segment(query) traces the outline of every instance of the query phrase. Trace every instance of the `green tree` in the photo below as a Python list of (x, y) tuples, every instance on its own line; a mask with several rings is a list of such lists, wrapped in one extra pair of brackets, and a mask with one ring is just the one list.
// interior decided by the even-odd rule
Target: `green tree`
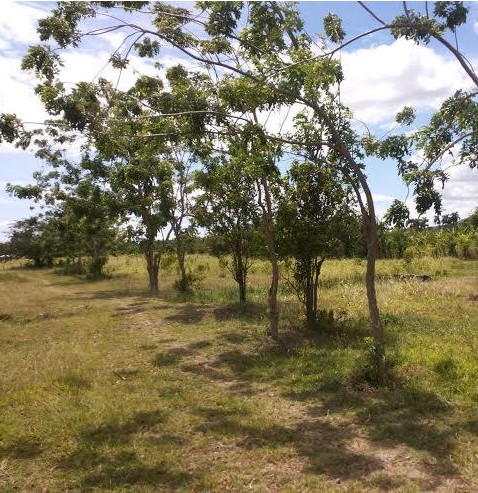
[(478, 229), (478, 208), (476, 208), (468, 217), (464, 219), (464, 225), (468, 226), (474, 229)]
[(294, 259), (293, 270), (293, 281), (289, 281), (295, 290), (300, 300), (305, 305), (307, 326), (310, 331), (317, 327), (319, 278), (322, 265), (326, 258), (333, 255), (337, 250), (343, 231), (347, 228), (348, 218), (352, 216), (350, 190), (344, 187), (341, 180), (334, 177), (330, 168), (310, 161), (300, 162), (295, 160), (285, 178), (283, 197), (279, 206), (277, 224), (279, 252), (284, 259)]
[[(259, 213), (255, 193), (255, 187), (254, 180), (245, 173), (242, 165), (233, 159), (218, 158), (211, 160), (205, 171), (198, 171), (195, 176), (197, 186), (201, 193), (196, 200), (195, 211), (194, 215), (198, 225), (205, 228), (209, 236), (212, 253), (219, 256), (222, 262), (231, 273), (238, 286), (239, 300), (242, 304), (246, 302), (247, 294), (247, 278), (249, 270), (252, 265), (257, 246), (259, 219)], [(230, 254), (232, 262), (227, 259)]]
[[(239, 97), (235, 105), (241, 113), (248, 112), (249, 123), (238, 127), (238, 113), (223, 117), (225, 129), (238, 133), (254, 129), (257, 137), (265, 133), (263, 126), (258, 124), (255, 110), (278, 109), (295, 103), (309, 109), (310, 117), (315, 118), (325, 130), (323, 139), (337, 157), (329, 163), (338, 167), (354, 189), (361, 212), (367, 244), (367, 266), (366, 281), (371, 323), (376, 343), (381, 376), (384, 371), (384, 331), (380, 320), (375, 287), (375, 267), (377, 240), (377, 229), (373, 199), (362, 165), (362, 159), (346, 116), (336, 118), (337, 85), (343, 78), (340, 63), (333, 56), (317, 56), (313, 39), (305, 32), (303, 23), (294, 5), (271, 2), (258, 2), (247, 4), (232, 2), (199, 2), (198, 7), (203, 10), (203, 16), (197, 16), (194, 12), (158, 2), (151, 6), (151, 17), (143, 25), (114, 17), (114, 30), (122, 30), (128, 38), (135, 37), (134, 47), (124, 47), (128, 54), (133, 48), (142, 56), (157, 59), (163, 46), (173, 48), (206, 68), (216, 67), (216, 71), (210, 72), (217, 81), (231, 79)], [(55, 40), (58, 48), (76, 47), (84, 33), (81, 22), (101, 10), (120, 7), (132, 11), (138, 10), (143, 3), (127, 6), (120, 2), (96, 3), (59, 4), (50, 17), (40, 20), (39, 34), (42, 41)], [(277, 338), (277, 294), (278, 272), (273, 240), (273, 203), (269, 182), (259, 177), (256, 187), (261, 194), (264, 224), (273, 273), (269, 298), (271, 334)], [(56, 87), (55, 79), (59, 60), (57, 50), (43, 45), (31, 48), (24, 65), (35, 70), (48, 81), (43, 92), (54, 92)], [(342, 41), (345, 34), (338, 19), (330, 16), (325, 21), (325, 32), (334, 43)], [(272, 151), (269, 158), (261, 161), (271, 167), (274, 162)], [(111, 62), (120, 65), (126, 63), (114, 56)], [(196, 110), (188, 109), (188, 115), (197, 115)]]
[(13, 256), (26, 258), (32, 261), (35, 267), (51, 267), (55, 259), (63, 257), (65, 252), (63, 239), (60, 225), (63, 220), (57, 212), (48, 211), (50, 212), (40, 214), (15, 222), (10, 231), (10, 246)]

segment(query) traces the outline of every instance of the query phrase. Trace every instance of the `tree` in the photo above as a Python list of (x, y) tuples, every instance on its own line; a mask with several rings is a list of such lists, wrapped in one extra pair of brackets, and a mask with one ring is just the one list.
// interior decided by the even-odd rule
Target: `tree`
[(459, 213), (457, 212), (453, 212), (448, 214), (444, 214), (441, 219), (441, 225), (445, 227), (456, 227), (458, 224), (460, 220)]
[[(247, 278), (249, 270), (252, 265), (257, 241), (259, 221), (259, 214), (255, 194), (254, 181), (245, 171), (240, 162), (230, 159), (218, 157), (210, 160), (206, 170), (197, 172), (195, 176), (197, 188), (203, 191), (196, 201), (195, 212), (195, 218), (199, 226), (206, 228), (212, 244), (212, 253), (221, 257), (222, 262), (231, 273), (238, 286), (239, 296), (239, 303), (244, 304), (247, 298)], [(226, 258), (229, 254), (233, 258), (231, 263)]]
[(478, 207), (463, 221), (465, 226), (468, 226), (474, 229), (478, 229)]
[(305, 305), (307, 326), (309, 330), (316, 330), (318, 314), (318, 298), (319, 278), (322, 265), (326, 258), (334, 254), (340, 241), (341, 233), (346, 228), (347, 218), (353, 214), (351, 208), (350, 190), (342, 186), (342, 181), (334, 177), (330, 168), (311, 161), (300, 162), (295, 160), (285, 178), (283, 197), (279, 207), (277, 225), (279, 250), (282, 257), (286, 259), (294, 258), (295, 262), (293, 266), (293, 281), (288, 280), (296, 292), (301, 302)]
[[(375, 267), (377, 240), (377, 229), (373, 199), (363, 168), (356, 138), (347, 121), (347, 116), (337, 119), (337, 86), (343, 78), (340, 63), (330, 55), (317, 56), (312, 37), (305, 32), (299, 14), (293, 5), (268, 2), (246, 4), (231, 2), (220, 3), (199, 2), (198, 7), (204, 11), (200, 17), (185, 9), (156, 2), (151, 8), (151, 20), (143, 26), (115, 16), (114, 29), (128, 31), (128, 39), (134, 35), (135, 41), (127, 50), (128, 54), (133, 48), (142, 56), (155, 59), (163, 46), (168, 46), (208, 68), (216, 67), (215, 77), (218, 81), (228, 79), (233, 81), (239, 95), (236, 107), (244, 103), (244, 110), (253, 118), (238, 128), (238, 113), (223, 117), (225, 127), (237, 133), (254, 129), (257, 138), (268, 133), (257, 121), (257, 111), (284, 107), (296, 104), (309, 109), (310, 117), (317, 120), (325, 130), (323, 139), (337, 157), (328, 164), (336, 166), (354, 189), (361, 212), (367, 244), (367, 265), (366, 282), (371, 324), (376, 343), (380, 374), (384, 375), (384, 331), (380, 320), (375, 288)], [(88, 3), (59, 4), (50, 17), (40, 20), (39, 34), (42, 41), (55, 40), (59, 48), (77, 46), (82, 36), (81, 21), (94, 16), (97, 10), (120, 7), (131, 12), (146, 4), (140, 1), (132, 6), (119, 2)], [(269, 300), (271, 334), (277, 338), (277, 293), (278, 271), (273, 239), (272, 217), (273, 207), (271, 191), (266, 179), (257, 179), (257, 189), (263, 214), (263, 220), (273, 271)], [(44, 90), (55, 91), (59, 57), (57, 52), (46, 46), (39, 46), (31, 48), (24, 65), (33, 68), (48, 81)], [(335, 43), (342, 41), (345, 35), (337, 18), (328, 16), (324, 25), (327, 36)], [(269, 158), (262, 162), (270, 167), (275, 163)], [(196, 36), (190, 26), (201, 31), (201, 36)], [(114, 28), (110, 25), (95, 32)], [(118, 64), (118, 55), (111, 60)]]
[[(421, 215), (434, 206), (436, 217), (441, 214), (441, 194), (434, 188), (439, 181), (443, 187), (448, 177), (443, 165), (446, 159), (451, 158), (454, 164), (466, 164), (474, 169), (478, 164), (478, 155), (476, 151), (478, 144), (478, 78), (467, 56), (459, 49), (457, 31), (459, 27), (467, 22), (469, 10), (463, 2), (449, 1), (434, 2), (432, 11), (428, 6), (428, 2), (424, 2), (424, 12), (412, 9), (403, 1), (403, 14), (396, 17), (390, 22), (382, 19), (368, 7), (359, 2), (381, 26), (355, 38), (357, 39), (380, 30), (389, 30), (395, 39), (402, 38), (413, 40), (417, 44), (427, 45), (433, 41), (437, 43), (454, 57), (468, 77), (473, 89), (459, 90), (444, 101), (439, 109), (431, 118), (428, 124), (424, 125), (417, 130), (406, 134), (388, 137), (381, 143), (376, 142), (368, 148), (381, 158), (392, 157), (397, 161), (399, 173), (407, 185), (413, 186), (417, 211)], [(408, 125), (413, 123), (415, 116), (412, 108), (406, 108), (396, 117)], [(410, 158), (413, 154), (418, 154), (422, 162)], [(343, 45), (350, 44), (351, 40)]]
[[(41, 81), (36, 90), (51, 115), (62, 115), (59, 119), (48, 122), (48, 131), (58, 133), (57, 128), (62, 128), (61, 136), (67, 131), (73, 134), (80, 132), (87, 137), (87, 147), (92, 156), (80, 162), (76, 169), (69, 165), (63, 179), (69, 174), (83, 174), (85, 162), (93, 165), (95, 178), (107, 184), (112, 198), (112, 212), (122, 217), (123, 222), (133, 218), (134, 227), (130, 228), (136, 240), (142, 244), (149, 278), (149, 290), (157, 293), (161, 251), (157, 249), (159, 234), (169, 225), (171, 230), (165, 235), (165, 241), (174, 232), (183, 286), (186, 281), (184, 262), (183, 220), (186, 214), (188, 182), (187, 177), (190, 164), (178, 161), (178, 147), (187, 145), (200, 138), (205, 114), (203, 110), (207, 101), (201, 88), (204, 78), (199, 74), (190, 75), (182, 67), (176, 66), (168, 70), (166, 76), (169, 89), (164, 91), (164, 83), (161, 79), (141, 76), (127, 92), (118, 91), (108, 80), (100, 79), (97, 84), (81, 83), (68, 92), (62, 83), (54, 79), (55, 71), (39, 70)], [(24, 60), (24, 68), (38, 70), (35, 56), (40, 56), (34, 48)], [(65, 165), (65, 160), (57, 164), (58, 156), (49, 150), (47, 159), (56, 167)], [(168, 118), (186, 107), (193, 112), (184, 114), (182, 118)], [(198, 107), (202, 108), (202, 116), (194, 113)], [(154, 118), (164, 113), (167, 117), (163, 119)], [(115, 61), (122, 67), (128, 62)], [(45, 140), (44, 147), (50, 145)], [(36, 191), (40, 194), (41, 185)]]
[(394, 227), (400, 229), (404, 229), (409, 221), (410, 213), (408, 208), (405, 203), (395, 199), (390, 206), (386, 212), (384, 216), (384, 224), (390, 227)]
[(38, 215), (27, 219), (18, 221), (14, 223), (10, 231), (10, 237), (9, 239), (11, 252), (17, 257), (22, 258), (26, 258), (32, 261), (35, 267), (51, 266), (55, 256), (52, 238), (47, 235), (52, 232), (52, 228), (47, 228), (47, 222), (42, 220)]
[(63, 246), (64, 256), (70, 256), (73, 252), (77, 257), (84, 256), (89, 257), (86, 267), (86, 271), (91, 278), (98, 279), (104, 276), (104, 270), (110, 253), (114, 248), (118, 235), (116, 224), (116, 215), (112, 213), (110, 194), (103, 191), (98, 184), (93, 183), (89, 180), (83, 180), (77, 185), (74, 195), (67, 195), (60, 204), (60, 209), (57, 213), (58, 228)]

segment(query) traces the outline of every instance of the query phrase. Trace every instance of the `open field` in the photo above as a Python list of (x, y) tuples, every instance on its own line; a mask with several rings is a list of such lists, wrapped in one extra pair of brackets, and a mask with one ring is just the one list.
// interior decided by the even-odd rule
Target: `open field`
[[(251, 276), (251, 297), (246, 309), (238, 309), (234, 284), (213, 258), (196, 257), (190, 261), (205, 276), (196, 294), (181, 298), (171, 287), (177, 273), (172, 266), (162, 278), (159, 297), (148, 297), (143, 261), (138, 257), (122, 257), (109, 263), (110, 278), (94, 283), (48, 270), (0, 267), (0, 491), (80, 491), (88, 490), (149, 491), (478, 491), (478, 261), (420, 259), (406, 265), (401, 261), (379, 261), (379, 303), (387, 326), (389, 360), (394, 367), (387, 388), (373, 389), (362, 377), (367, 364), (367, 328), (365, 294), (361, 279), (365, 263), (351, 260), (325, 262), (320, 300), (324, 310), (334, 309), (335, 322), (329, 322), (320, 336), (302, 332), (300, 307), (285, 286), (281, 292), (282, 330), (287, 347), (279, 350), (265, 338), (267, 320), (264, 301), (267, 288), (267, 264), (257, 263)], [(432, 282), (390, 280), (386, 277), (405, 272), (432, 274)]]

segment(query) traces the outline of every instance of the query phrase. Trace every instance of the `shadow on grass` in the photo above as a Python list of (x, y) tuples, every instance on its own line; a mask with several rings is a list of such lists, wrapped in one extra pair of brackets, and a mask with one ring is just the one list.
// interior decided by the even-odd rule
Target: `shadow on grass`
[(153, 360), (153, 365), (157, 367), (176, 365), (185, 358), (195, 356), (199, 354), (199, 350), (212, 346), (212, 342), (203, 340), (205, 341), (199, 341), (182, 346), (170, 348), (156, 354)]
[(14, 442), (4, 446), (0, 445), (0, 459), (12, 458), (15, 459), (32, 459), (37, 457), (42, 454), (43, 450), (41, 442), (37, 439), (29, 437), (20, 437)]
[(256, 321), (264, 318), (267, 314), (267, 308), (265, 303), (249, 302), (244, 304), (232, 303), (223, 305), (213, 310), (214, 317), (219, 321), (225, 321), (235, 319), (246, 321)]
[[(70, 471), (79, 476), (78, 485), (81, 489), (109, 489), (148, 486), (153, 487), (160, 491), (165, 489), (170, 490), (180, 488), (192, 480), (193, 474), (180, 469), (177, 463), (169, 464), (162, 458), (165, 454), (160, 452), (162, 447), (170, 453), (172, 448), (183, 445), (183, 438), (162, 432), (161, 428), (168, 416), (160, 409), (148, 412), (138, 412), (122, 423), (108, 422), (96, 427), (86, 427), (78, 434), (76, 449), (65, 457), (61, 458), (58, 464), (59, 468)], [(158, 447), (158, 452), (152, 461), (145, 459), (144, 455), (140, 455), (134, 446), (134, 438), (138, 435), (145, 437), (150, 445)]]
[(218, 408), (210, 408), (198, 407), (193, 412), (203, 418), (203, 423), (197, 426), (196, 431), (215, 434), (219, 437), (228, 437), (234, 440), (236, 446), (246, 450), (256, 449), (273, 450), (282, 448), (293, 449), (301, 456), (307, 459), (305, 468), (307, 472), (324, 476), (328, 479), (358, 479), (382, 468), (380, 460), (352, 450), (347, 446), (353, 437), (349, 429), (345, 427), (307, 418), (299, 421), (290, 426), (266, 422), (255, 424), (251, 416), (243, 410)]
[(184, 306), (177, 310), (175, 314), (164, 317), (165, 321), (173, 322), (183, 324), (196, 324), (202, 321), (205, 316), (207, 312), (203, 309), (198, 308), (195, 304), (189, 304)]
[[(205, 418), (202, 427), (215, 433), (234, 436), (240, 447), (263, 446), (268, 447), (293, 446), (300, 455), (308, 459), (310, 472), (325, 475), (329, 478), (360, 479), (373, 487), (381, 487), (403, 485), (413, 477), (404, 472), (402, 478), (388, 475), (387, 468), (411, 449), (426, 454), (417, 467), (416, 483), (421, 488), (434, 490), (450, 480), (461, 482), (458, 471), (453, 463), (452, 457), (457, 445), (457, 435), (463, 432), (474, 433), (478, 427), (478, 421), (460, 422), (454, 415), (454, 408), (435, 392), (411, 381), (401, 379), (391, 368), (387, 387), (377, 389), (360, 380), (367, 359), (362, 337), (369, 334), (361, 321), (348, 321), (331, 334), (322, 334), (314, 338), (303, 336), (302, 346), (297, 335), (292, 351), (286, 352), (269, 344), (245, 352), (241, 346), (228, 348), (208, 361), (181, 365), (183, 370), (211, 380), (224, 389), (237, 394), (254, 395), (267, 388), (292, 401), (299, 401), (305, 406), (304, 419), (292, 427), (273, 425), (253, 427), (248, 419), (239, 413), (220, 409), (196, 409)], [(368, 444), (363, 451), (353, 444), (364, 436)], [(388, 348), (392, 354), (395, 338), (390, 334)], [(352, 416), (343, 424), (336, 424), (344, 416)]]

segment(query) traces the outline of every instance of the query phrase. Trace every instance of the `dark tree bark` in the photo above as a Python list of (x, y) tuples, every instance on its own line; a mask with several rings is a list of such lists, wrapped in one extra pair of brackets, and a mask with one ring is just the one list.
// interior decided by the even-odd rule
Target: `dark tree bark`
[(152, 294), (157, 294), (159, 290), (159, 273), (160, 255), (154, 252), (154, 247), (150, 244), (147, 248), (145, 252), (145, 256), (146, 260), (149, 279), (149, 289)]

